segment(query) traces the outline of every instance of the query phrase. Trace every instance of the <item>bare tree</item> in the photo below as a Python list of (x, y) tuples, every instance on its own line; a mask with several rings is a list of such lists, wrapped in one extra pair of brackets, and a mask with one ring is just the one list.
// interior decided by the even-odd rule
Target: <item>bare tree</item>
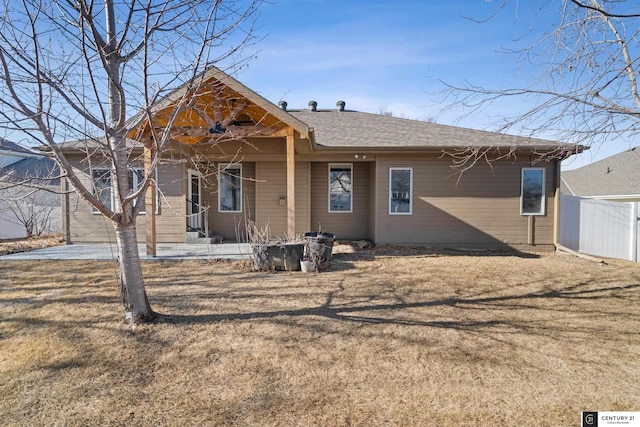
[(8, 222), (21, 227), (27, 238), (60, 232), (60, 221), (61, 199), (59, 192), (59, 178), (57, 168), (48, 159), (40, 158), (33, 158), (29, 163), (35, 167), (31, 170), (27, 169), (20, 173), (11, 167), (0, 170), (0, 214), (4, 214)]
[[(518, 98), (520, 105), (531, 106), (511, 116), (505, 117), (498, 130), (504, 131), (513, 130), (533, 136), (551, 135), (560, 140), (575, 144), (590, 145), (596, 142), (610, 141), (620, 137), (634, 138), (640, 128), (640, 97), (638, 83), (640, 60), (640, 6), (637, 2), (616, 0), (553, 0), (540, 4), (538, 13), (557, 17), (555, 24), (544, 28), (552, 28), (522, 48), (517, 47), (508, 52), (517, 56), (527, 68), (541, 70), (539, 77), (526, 86), (506, 88), (488, 88), (471, 84), (459, 85), (448, 83), (447, 95), (454, 95), (455, 100), (450, 106), (463, 107), (469, 113), (508, 98)], [(478, 156), (487, 153), (458, 153), (459, 164), (464, 167), (477, 161)], [(511, 8), (517, 9), (520, 5), (516, 0), (504, 0), (496, 5), (495, 13), (505, 13)], [(480, 25), (493, 19), (494, 15), (478, 21)], [(531, 40), (524, 36), (522, 40)]]
[[(26, 133), (30, 139), (44, 146), (60, 165), (62, 172), (75, 191), (112, 222), (116, 235), (125, 318), (130, 322), (147, 321), (156, 317), (147, 298), (137, 244), (135, 222), (160, 155), (169, 139), (169, 130), (178, 111), (189, 102), (188, 94), (200, 84), (199, 76), (212, 64), (227, 69), (238, 64), (244, 57), (242, 49), (252, 43), (254, 18), (260, 0), (162, 0), (105, 0), (98, 2), (83, 0), (2, 0), (0, 31), (0, 127)], [(148, 167), (135, 188), (130, 188), (129, 173), (133, 146), (127, 138), (137, 122), (128, 116), (132, 112), (150, 116), (153, 103), (180, 85), (186, 89), (183, 99), (175, 104), (176, 113), (167, 119), (164, 131), (154, 132), (152, 140), (145, 142), (152, 157), (148, 161)], [(113, 187), (113, 195), (108, 200), (100, 195), (96, 183), (87, 184), (75, 173), (61, 146), (62, 141), (82, 141), (89, 162), (93, 155), (105, 156), (110, 167), (109, 182)]]
[(23, 187), (12, 187), (14, 188), (0, 190), (0, 213), (8, 213), (12, 217), (11, 222), (22, 228), (27, 238), (58, 232), (57, 225), (60, 217), (55, 215), (60, 211), (59, 195), (45, 190), (37, 189), (32, 189), (28, 190)]

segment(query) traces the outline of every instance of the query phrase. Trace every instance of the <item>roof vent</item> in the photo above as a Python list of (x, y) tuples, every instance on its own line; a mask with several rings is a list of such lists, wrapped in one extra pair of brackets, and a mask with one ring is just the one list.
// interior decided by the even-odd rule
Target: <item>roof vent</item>
[(345, 105), (346, 105), (345, 101), (338, 101), (336, 105), (337, 105), (338, 111), (345, 111)]
[(317, 102), (312, 100), (308, 103), (309, 109), (310, 111), (315, 112), (317, 111)]
[(278, 105), (282, 110), (287, 111), (287, 102), (285, 101), (279, 101)]

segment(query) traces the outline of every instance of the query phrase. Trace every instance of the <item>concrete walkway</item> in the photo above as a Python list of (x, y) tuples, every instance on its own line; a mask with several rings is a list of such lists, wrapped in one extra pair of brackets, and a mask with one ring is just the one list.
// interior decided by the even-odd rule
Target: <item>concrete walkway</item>
[[(252, 259), (250, 245), (246, 243), (227, 243), (211, 245), (203, 244), (158, 244), (156, 249), (157, 257), (146, 257), (146, 245), (139, 244), (139, 252), (141, 259), (146, 260), (247, 260)], [(25, 252), (0, 256), (0, 261), (8, 260), (115, 260), (117, 256), (117, 248), (115, 244), (73, 244), (46, 248)]]

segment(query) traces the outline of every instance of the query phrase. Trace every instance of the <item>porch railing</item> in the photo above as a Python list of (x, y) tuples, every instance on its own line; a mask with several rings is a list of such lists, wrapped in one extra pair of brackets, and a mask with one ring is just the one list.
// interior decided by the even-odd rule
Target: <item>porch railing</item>
[(198, 231), (203, 232), (207, 236), (209, 235), (208, 222), (208, 212), (211, 206), (204, 206), (187, 199), (187, 202), (189, 207), (189, 211), (187, 214), (187, 231)]

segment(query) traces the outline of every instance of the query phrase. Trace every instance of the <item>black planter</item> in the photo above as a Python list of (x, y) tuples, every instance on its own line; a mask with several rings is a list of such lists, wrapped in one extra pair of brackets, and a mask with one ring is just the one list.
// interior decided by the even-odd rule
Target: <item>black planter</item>
[(305, 233), (305, 239), (307, 242), (309, 249), (309, 256), (313, 259), (321, 261), (330, 261), (332, 258), (332, 251), (335, 238), (333, 234), (325, 232), (316, 232), (314, 231)]
[(276, 270), (297, 271), (301, 270), (300, 264), (300, 260), (303, 256), (305, 244), (301, 243), (277, 243), (275, 244), (258, 244), (252, 246), (253, 251), (254, 265), (255, 269), (261, 271)]

